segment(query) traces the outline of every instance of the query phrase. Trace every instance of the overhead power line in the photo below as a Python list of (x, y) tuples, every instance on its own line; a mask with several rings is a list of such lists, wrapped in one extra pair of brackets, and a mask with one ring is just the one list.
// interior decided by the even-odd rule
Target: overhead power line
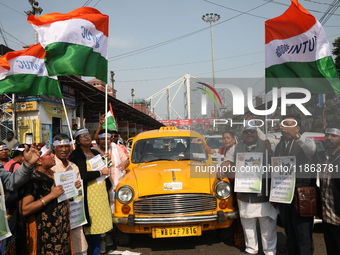
[(0, 29), (0, 33), (3, 38), (5, 44), (8, 48), (7, 40), (3, 32), (3, 27), (1, 21), (0, 22), (0, 27), (1, 25)]
[(93, 1), (92, 0), (88, 0), (82, 5), (84, 6), (88, 6), (89, 3)]
[(11, 10), (16, 12), (20, 14), (21, 15), (25, 16), (27, 15), (22, 12), (20, 12), (2, 3), (0, 3), (0, 5), (2, 5), (8, 8), (8, 9), (12, 9)]
[[(27, 44), (23, 42), (9, 33), (7, 31), (3, 30), (2, 29), (3, 32), (17, 41), (21, 43), (21, 46), (27, 45)], [(14, 41), (10, 40), (11, 41), (15, 43), (20, 44)]]
[[(208, 62), (211, 62), (211, 60), (204, 60), (200, 61), (190, 62), (185, 63), (181, 63), (166, 65), (149, 67), (131, 68), (127, 69), (115, 70), (116, 72), (133, 71), (140, 70), (153, 69), (170, 67), (174, 67), (186, 65), (196, 64)], [(218, 61), (228, 59), (235, 58), (252, 55), (262, 53), (265, 51), (259, 51), (261, 52), (256, 52), (245, 54), (220, 58), (215, 59), (215, 61)]]
[(321, 20), (319, 20), (322, 25), (324, 25), (334, 13), (338, 8), (340, 5), (340, 0), (334, 0), (332, 4), (332, 5), (329, 6), (329, 7), (324, 14), (320, 19)]
[[(231, 8), (223, 5), (212, 2), (213, 1), (204, 0), (204, 1), (217, 6), (230, 10), (240, 13), (251, 16), (263, 19), (269, 19), (269, 18), (261, 16), (248, 13), (248, 12), (252, 10), (250, 10), (247, 12), (240, 11), (236, 9)], [(269, 0), (268, 2), (259, 6), (254, 9), (256, 9), (263, 6), (264, 5), (268, 4), (270, 1), (274, 1), (273, 0)]]
[(319, 2), (311, 0), (304, 0), (304, 1), (317, 4), (323, 5), (327, 5), (331, 6), (332, 4), (327, 3), (323, 2)]
[[(279, 2), (272, 0), (264, 0), (262, 1), (269, 2), (280, 5), (286, 6), (290, 6), (291, 5)], [(323, 11), (316, 10), (308, 8), (308, 10), (306, 7), (306, 10), (310, 11), (308, 12), (323, 13)], [(340, 14), (334, 14), (332, 15), (340, 16)], [(318, 3), (322, 4), (319, 2), (318, 2)]]
[[(116, 81), (117, 83), (138, 82), (154, 81), (159, 80), (176, 79), (180, 78), (180, 76), (174, 76), (172, 77), (158, 78), (150, 79), (138, 80), (120, 81)], [(262, 63), (264, 63), (264, 61), (260, 61), (260, 62), (253, 63), (245, 65), (233, 67), (225, 69), (223, 69), (215, 71), (216, 72), (220, 72), (227, 71), (235, 69), (237, 69), (250, 66), (255, 65)], [(211, 74), (211, 71), (209, 72), (194, 74), (192, 75), (197, 76), (202, 75)]]
[[(201, 32), (210, 28), (209, 26), (202, 29), (197, 30), (193, 32), (177, 37), (166, 41), (155, 44), (150, 46), (139, 49), (125, 53), (111, 57), (109, 57), (109, 62), (115, 61), (128, 57), (138, 54), (157, 48), (168, 44), (188, 37), (200, 32)], [(213, 25), (211, 26), (215, 26), (220, 25), (226, 22), (243, 15), (246, 14), (267, 4), (273, 0), (269, 0), (269, 2), (260, 5), (249, 10), (244, 12), (243, 11), (239, 11), (238, 10), (239, 14), (220, 22)]]

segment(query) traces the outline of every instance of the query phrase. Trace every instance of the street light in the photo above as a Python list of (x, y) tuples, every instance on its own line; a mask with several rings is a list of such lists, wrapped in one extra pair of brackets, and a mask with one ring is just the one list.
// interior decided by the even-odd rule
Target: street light
[[(37, 17), (42, 13), (43, 10), (40, 6), (39, 8), (39, 3), (37, 1), (33, 0), (29, 0), (27, 1), (31, 4), (32, 8), (32, 9), (28, 11), (23, 11), (27, 14), (26, 15), (30, 16), (28, 15), (33, 15)], [(36, 30), (35, 32), (35, 44), (39, 43), (38, 42), (38, 36)]]
[[(212, 24), (213, 22), (217, 22), (220, 18), (220, 15), (219, 15), (215, 13), (208, 13), (202, 16), (202, 20), (208, 23), (209, 21), (210, 25), (211, 45), (212, 59), (212, 70), (213, 84), (214, 89), (215, 87), (215, 81), (214, 64), (214, 44), (213, 33)], [(214, 103), (214, 118), (216, 115), (216, 110), (217, 112), (216, 106)]]
[(36, 1), (32, 0), (28, 0), (32, 7), (32, 9), (28, 11), (23, 11), (28, 15), (32, 15), (39, 16), (42, 12), (43, 10), (40, 6), (39, 8), (39, 3)]

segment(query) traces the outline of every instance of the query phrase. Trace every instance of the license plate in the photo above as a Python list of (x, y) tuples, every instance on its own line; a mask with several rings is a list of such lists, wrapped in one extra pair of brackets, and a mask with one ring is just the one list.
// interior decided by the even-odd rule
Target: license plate
[(201, 226), (181, 226), (179, 227), (174, 227), (158, 228), (160, 227), (154, 228), (152, 230), (152, 237), (155, 238), (177, 237), (190, 236), (200, 236), (201, 234)]

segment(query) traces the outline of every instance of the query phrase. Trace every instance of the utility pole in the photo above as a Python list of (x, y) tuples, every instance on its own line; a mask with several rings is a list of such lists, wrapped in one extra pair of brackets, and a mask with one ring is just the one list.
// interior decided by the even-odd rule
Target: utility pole
[(134, 107), (134, 99), (135, 93), (134, 95), (134, 90), (132, 87), (131, 91), (132, 105), (133, 109)]
[(112, 88), (114, 91), (114, 85), (115, 79), (114, 81), (115, 72), (114, 71), (110, 71), (110, 79)]
[[(212, 13), (208, 13), (202, 16), (202, 20), (208, 23), (209, 21), (210, 26), (211, 44), (212, 63), (212, 74), (213, 82), (212, 87), (215, 88), (215, 80), (214, 61), (214, 39), (213, 34), (212, 23), (216, 22), (220, 19), (220, 15)], [(215, 103), (214, 105), (214, 116), (212, 117), (216, 118), (217, 110)]]

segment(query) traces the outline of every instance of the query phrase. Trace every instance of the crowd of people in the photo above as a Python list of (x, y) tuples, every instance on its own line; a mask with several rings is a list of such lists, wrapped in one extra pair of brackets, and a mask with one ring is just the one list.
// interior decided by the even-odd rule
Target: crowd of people
[[(32, 145), (16, 144), (10, 159), (8, 145), (0, 141), (0, 177), (4, 188), (9, 226), (13, 236), (1, 241), (1, 254), (58, 254), (97, 255), (105, 252), (107, 246), (114, 245), (110, 234), (113, 228), (112, 215), (114, 208), (114, 190), (129, 164), (129, 155), (125, 147), (118, 142), (119, 135), (117, 131), (108, 131), (101, 129), (105, 118), (102, 118), (94, 135), (97, 145), (92, 147), (92, 136), (86, 128), (78, 129), (73, 133), (72, 139), (65, 134), (55, 134), (51, 148), (33, 143)], [(295, 187), (317, 187), (317, 172), (308, 171), (308, 165), (315, 164), (325, 166), (319, 174), (320, 186), (319, 193), (327, 254), (338, 254), (340, 250), (340, 183), (337, 168), (340, 162), (340, 129), (336, 127), (328, 127), (325, 131), (324, 150), (317, 152), (314, 140), (304, 135), (302, 122), (298, 115), (283, 116), (280, 128), (282, 136), (279, 142), (268, 140), (259, 129), (249, 122), (242, 129), (241, 138), (239, 142), (233, 133), (227, 131), (222, 134), (223, 148), (212, 149), (202, 140), (198, 141), (208, 154), (220, 154), (224, 159), (221, 166), (226, 168), (237, 165), (237, 154), (258, 153), (262, 154), (262, 165), (270, 164), (273, 157), (295, 157), (296, 169), (305, 169), (302, 174), (296, 175)], [(236, 192), (236, 196), (240, 219), (236, 222), (240, 225), (245, 249), (242, 255), (259, 253), (259, 237), (261, 240), (263, 253), (267, 255), (277, 254), (277, 234), (276, 229), (278, 214), (286, 235), (286, 245), (279, 249), (287, 254), (309, 255), (314, 253), (313, 238), (313, 215), (301, 215), (294, 204), (297, 196), (289, 203), (270, 202), (270, 188), (270, 180), (262, 183), (260, 192)], [(75, 170), (76, 174), (75, 187), (79, 190), (82, 180), (85, 213), (88, 224), (70, 229), (70, 200), (58, 201), (58, 197), (65, 192), (63, 186), (55, 184), (54, 174)], [(98, 155), (105, 161), (105, 167), (94, 170), (89, 162)], [(233, 185), (235, 181), (235, 173), (220, 172), (216, 178), (229, 177)], [(261, 237), (257, 236), (257, 225), (260, 227)], [(97, 178), (109, 176), (99, 182)], [(71, 144), (74, 138), (76, 144)]]
[[(295, 157), (295, 167), (298, 171), (295, 180), (295, 189), (302, 187), (317, 187), (317, 173), (319, 171), (320, 189), (316, 188), (317, 192), (316, 198), (321, 197), (320, 208), (324, 231), (324, 238), (326, 246), (327, 254), (340, 254), (340, 185), (338, 167), (340, 160), (340, 129), (336, 127), (325, 128), (324, 150), (317, 151), (315, 141), (304, 135), (301, 119), (298, 115), (287, 115), (282, 118), (280, 129), (282, 136), (280, 140), (274, 141), (267, 139), (259, 128), (249, 122), (243, 127), (240, 142), (230, 147), (230, 143), (237, 141), (231, 132), (223, 132), (224, 148), (212, 149), (202, 142), (203, 147), (208, 154), (220, 154), (225, 158), (221, 166), (229, 169), (236, 164), (236, 157), (238, 153), (262, 153), (263, 165), (270, 164), (272, 157), (284, 157), (291, 156)], [(314, 215), (301, 215), (295, 204), (298, 198), (295, 194), (291, 203), (270, 202), (270, 178), (268, 182), (262, 181), (262, 190), (258, 193), (236, 192), (237, 201), (241, 223), (243, 229), (245, 250), (241, 255), (258, 254), (259, 250), (257, 231), (257, 222), (260, 227), (263, 254), (277, 254), (277, 234), (276, 229), (278, 214), (285, 231), (286, 243), (284, 247), (280, 247), (280, 252), (292, 255), (310, 255), (314, 253), (313, 236), (313, 229)], [(235, 173), (226, 171), (218, 174), (218, 178), (228, 177), (234, 182)], [(319, 166), (319, 170), (312, 170), (312, 166)]]
[[(86, 128), (78, 129), (72, 134), (72, 139), (66, 134), (58, 133), (53, 138), (53, 143), (49, 148), (42, 144), (18, 144), (10, 150), (7, 144), (0, 142), (0, 177), (4, 188), (9, 226), (12, 236), (2, 240), (0, 248), (0, 254), (33, 254), (98, 255), (106, 252), (107, 247), (114, 244), (110, 233), (113, 228), (112, 215), (114, 207), (114, 190), (120, 178), (125, 173), (125, 169), (129, 164), (127, 149), (118, 143), (119, 136), (116, 130), (107, 131), (100, 128), (105, 120), (101, 118), (98, 128), (93, 138)], [(59, 201), (58, 199), (65, 191), (62, 185), (56, 185), (55, 174), (75, 170), (76, 179), (74, 184), (76, 189), (81, 188), (81, 181), (83, 186), (82, 191), (84, 202), (84, 208), (87, 224), (71, 229), (70, 200)], [(96, 155), (101, 155), (105, 166), (101, 169), (92, 169), (90, 162)], [(96, 139), (97, 145), (92, 145), (92, 138)], [(96, 181), (101, 175), (104, 181)]]

